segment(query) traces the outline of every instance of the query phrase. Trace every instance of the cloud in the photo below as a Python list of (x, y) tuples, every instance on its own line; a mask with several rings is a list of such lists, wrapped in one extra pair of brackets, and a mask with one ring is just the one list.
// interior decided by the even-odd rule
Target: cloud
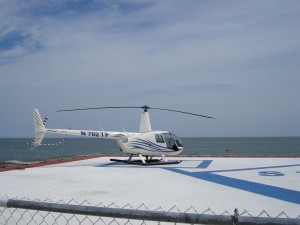
[[(24, 113), (37, 106), (46, 111), (54, 111), (59, 107), (89, 107), (105, 105), (149, 104), (155, 106), (210, 114), (220, 118), (218, 130), (208, 122), (204, 122), (204, 131), (189, 119), (183, 119), (178, 125), (171, 122), (176, 118), (171, 115), (168, 126), (183, 135), (191, 135), (197, 132), (201, 135), (225, 136), (232, 135), (295, 135), (299, 130), (291, 120), (299, 121), (300, 110), (296, 103), (299, 95), (299, 49), (300, 44), (299, 17), (300, 5), (298, 1), (255, 1), (248, 2), (196, 1), (91, 1), (15, 1), (1, 1), (0, 14), (1, 23), (0, 28), (0, 89), (2, 93), (1, 101), (14, 103), (13, 110)], [(2, 111), (3, 118), (11, 118), (10, 110), (6, 107)], [(290, 109), (291, 119), (286, 119), (286, 108)], [(278, 124), (276, 130), (269, 128), (272, 123)], [(27, 124), (27, 130), (26, 134), (31, 132), (31, 124)], [(235, 127), (235, 131), (228, 132), (228, 127)], [(154, 115), (159, 124), (162, 119)], [(186, 132), (181, 131), (180, 127), (185, 127)], [(19, 123), (26, 119), (21, 116)], [(55, 114), (55, 119), (60, 120), (59, 116)], [(264, 129), (259, 128), (264, 123)]]

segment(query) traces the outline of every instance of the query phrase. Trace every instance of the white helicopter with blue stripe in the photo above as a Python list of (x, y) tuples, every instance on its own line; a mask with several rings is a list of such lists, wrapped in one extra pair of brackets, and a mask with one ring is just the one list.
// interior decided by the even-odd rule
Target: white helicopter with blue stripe
[[(35, 138), (31, 141), (34, 148), (41, 145), (43, 138), (46, 133), (50, 133), (66, 135), (72, 135), (84, 137), (89, 137), (107, 139), (115, 139), (121, 151), (130, 155), (127, 160), (111, 159), (111, 161), (123, 162), (129, 164), (148, 165), (177, 164), (182, 161), (168, 161), (166, 157), (169, 156), (174, 156), (180, 154), (183, 150), (183, 145), (181, 140), (177, 136), (170, 132), (166, 131), (152, 131), (148, 110), (151, 109), (168, 111), (187, 114), (197, 116), (213, 119), (215, 119), (214, 117), (206, 116), (198, 114), (162, 108), (154, 108), (146, 105), (139, 107), (132, 106), (118, 107), (107, 107), (89, 108), (69, 109), (59, 110), (56, 112), (66, 112), (83, 110), (106, 109), (135, 108), (139, 108), (143, 109), (141, 117), (140, 128), (139, 132), (122, 132), (106, 131), (84, 130), (62, 129), (47, 129), (45, 126), (47, 119), (46, 117), (43, 121), (38, 110), (39, 109), (33, 109), (33, 114), (35, 129)], [(139, 160), (133, 160), (132, 156), (138, 156)], [(160, 159), (152, 159), (156, 156), (161, 157)]]

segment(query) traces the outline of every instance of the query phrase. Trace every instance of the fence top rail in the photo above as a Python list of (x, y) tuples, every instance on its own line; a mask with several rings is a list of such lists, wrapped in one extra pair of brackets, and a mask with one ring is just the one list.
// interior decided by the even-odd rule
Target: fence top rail
[(232, 215), (218, 215), (202, 214), (182, 212), (170, 212), (150, 210), (125, 209), (119, 208), (114, 208), (90, 206), (57, 203), (10, 199), (0, 199), (0, 207), (9, 208), (18, 208), (22, 209), (42, 211), (63, 213), (81, 215), (105, 217), (152, 221), (169, 222), (179, 223), (202, 224), (256, 224), (275, 225), (279, 224), (288, 225), (300, 225), (300, 218), (281, 218), (261, 217), (239, 216), (237, 208)]

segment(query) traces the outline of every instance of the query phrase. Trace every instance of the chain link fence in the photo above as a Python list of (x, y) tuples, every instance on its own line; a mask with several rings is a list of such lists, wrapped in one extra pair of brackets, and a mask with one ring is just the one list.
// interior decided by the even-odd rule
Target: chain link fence
[(113, 203), (105, 205), (101, 203), (95, 204), (87, 200), (80, 201), (75, 199), (63, 200), (54, 201), (50, 199), (9, 198), (6, 196), (0, 198), (0, 224), (11, 225), (63, 225), (67, 224), (72, 225), (80, 224), (85, 225), (108, 225), (113, 224), (119, 225), (162, 224), (175, 224), (179, 223), (192, 224), (279, 224), (290, 225), (295, 224), (300, 225), (300, 214), (295, 218), (290, 218), (287, 213), (283, 211), (273, 218), (269, 213), (264, 210), (257, 215), (252, 215), (246, 209), (239, 213), (237, 209), (233, 212), (229, 212), (226, 210), (220, 214), (216, 214), (210, 207), (203, 211), (199, 211), (192, 206), (184, 210), (180, 209), (175, 205), (169, 209), (164, 209), (161, 207), (154, 209), (150, 209), (144, 204), (135, 207), (130, 204), (122, 206)]

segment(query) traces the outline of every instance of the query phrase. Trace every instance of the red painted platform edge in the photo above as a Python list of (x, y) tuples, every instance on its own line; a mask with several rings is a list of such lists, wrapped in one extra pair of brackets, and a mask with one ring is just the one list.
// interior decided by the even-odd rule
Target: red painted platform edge
[(98, 156), (93, 155), (91, 156), (81, 156), (69, 158), (64, 159), (60, 159), (48, 161), (31, 164), (25, 165), (18, 165), (10, 166), (2, 168), (0, 168), (0, 172), (10, 171), (13, 170), (24, 169), (36, 167), (51, 165), (57, 164), (70, 162), (83, 160), (95, 158), (101, 157), (103, 156), (96, 155)]

